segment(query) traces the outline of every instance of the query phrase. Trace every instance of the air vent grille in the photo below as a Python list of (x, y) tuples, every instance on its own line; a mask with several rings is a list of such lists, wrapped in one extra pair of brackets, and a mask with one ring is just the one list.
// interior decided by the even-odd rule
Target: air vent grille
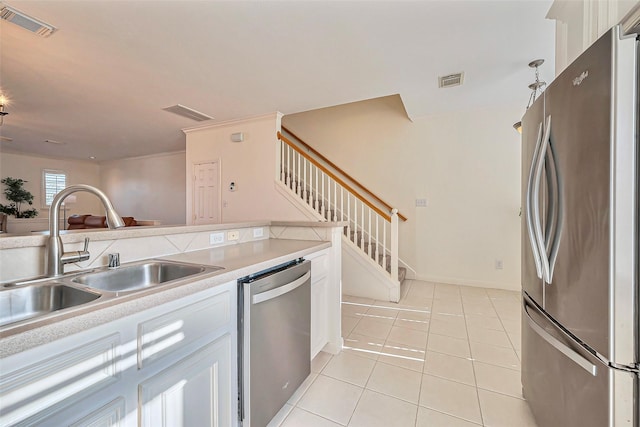
[(462, 85), (464, 78), (464, 73), (460, 72), (462, 73), (457, 73), (439, 77), (439, 88), (446, 88), (451, 87), (458, 86)]
[(0, 10), (0, 19), (2, 19), (17, 25), (31, 32), (43, 37), (48, 37), (56, 31), (56, 28), (50, 25), (33, 18), (14, 8), (7, 6), (3, 6)]
[(213, 117), (207, 115), (190, 108), (184, 106), (180, 104), (176, 104), (176, 105), (164, 108), (163, 110), (185, 117), (189, 118), (196, 121), (204, 121), (213, 119)]

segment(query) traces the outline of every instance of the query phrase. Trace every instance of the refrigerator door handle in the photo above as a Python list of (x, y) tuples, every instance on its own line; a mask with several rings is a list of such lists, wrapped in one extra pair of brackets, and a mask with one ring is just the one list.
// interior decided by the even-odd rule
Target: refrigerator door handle
[[(536, 332), (540, 337), (586, 371), (593, 376), (597, 376), (597, 366), (567, 346), (536, 323), (529, 312), (529, 307), (537, 311), (546, 319), (547, 317), (528, 301), (529, 297), (523, 295), (523, 308), (528, 324), (534, 332)], [(575, 342), (574, 338), (570, 336), (560, 329), (556, 328), (559, 331), (568, 339)]]
[(557, 156), (554, 143), (549, 138), (549, 145), (550, 159), (549, 164), (553, 169), (553, 179), (555, 202), (552, 204), (555, 211), (553, 215), (555, 222), (553, 229), (553, 238), (549, 237), (551, 245), (548, 261), (549, 269), (548, 283), (552, 283), (554, 269), (557, 259), (564, 223), (564, 196), (563, 183), (561, 171), (557, 162)]
[(529, 174), (526, 191), (525, 212), (528, 235), (529, 235), (529, 240), (533, 254), (537, 276), (538, 278), (542, 278), (541, 255), (539, 252), (533, 225), (532, 196), (532, 188), (535, 169), (539, 156), (541, 142), (543, 134), (543, 123), (541, 122), (539, 126), (537, 140), (532, 159)]
[(546, 120), (545, 128), (543, 137), (541, 141), (533, 182), (532, 201), (533, 225), (540, 259), (542, 268), (542, 275), (545, 283), (550, 283), (549, 264), (549, 260), (547, 256), (545, 241), (542, 230), (542, 223), (540, 209), (540, 183), (541, 183), (543, 167), (545, 163), (545, 154), (547, 150), (549, 140), (551, 121), (551, 116), (549, 115)]

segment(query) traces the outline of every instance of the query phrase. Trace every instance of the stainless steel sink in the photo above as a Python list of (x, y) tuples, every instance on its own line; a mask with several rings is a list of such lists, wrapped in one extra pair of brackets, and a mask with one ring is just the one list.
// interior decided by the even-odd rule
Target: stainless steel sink
[(5, 286), (0, 292), (0, 326), (2, 326), (43, 316), (51, 313), (85, 304), (95, 300), (100, 297), (99, 293), (79, 289), (56, 282), (43, 284), (9, 287)]
[(132, 265), (119, 267), (115, 269), (82, 275), (74, 278), (73, 282), (87, 286), (94, 289), (111, 292), (121, 292), (137, 290), (152, 287), (161, 284), (206, 272), (222, 269), (221, 267), (208, 267), (197, 265), (175, 262), (155, 261)]

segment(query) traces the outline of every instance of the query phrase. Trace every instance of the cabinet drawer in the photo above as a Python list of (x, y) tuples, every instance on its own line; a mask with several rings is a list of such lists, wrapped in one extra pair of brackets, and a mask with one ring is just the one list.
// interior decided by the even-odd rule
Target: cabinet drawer
[(184, 347), (210, 334), (218, 329), (229, 325), (231, 321), (231, 293), (227, 291), (162, 315), (150, 320), (138, 324), (138, 368), (141, 369), (149, 363)]
[[(2, 409), (0, 413), (0, 425), (33, 425), (38, 424), (63, 408), (76, 403), (87, 395), (105, 387), (118, 380), (117, 362), (120, 339), (119, 334), (112, 334), (101, 339), (70, 350), (29, 366), (21, 368), (11, 373), (3, 372), (0, 384), (0, 400)], [(3, 371), (10, 367), (3, 366)]]

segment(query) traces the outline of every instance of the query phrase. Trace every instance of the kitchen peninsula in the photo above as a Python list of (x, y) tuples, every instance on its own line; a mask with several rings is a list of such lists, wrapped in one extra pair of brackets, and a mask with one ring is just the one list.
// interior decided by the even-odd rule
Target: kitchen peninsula
[[(119, 421), (125, 426), (171, 424), (171, 417), (217, 421), (222, 425), (235, 425), (237, 382), (236, 376), (237, 324), (237, 279), (301, 257), (311, 260), (311, 357), (321, 350), (337, 353), (341, 348), (340, 317), (341, 223), (261, 221), (248, 223), (193, 226), (159, 227), (67, 233), (61, 237), (69, 250), (80, 248), (85, 237), (91, 238), (89, 261), (67, 266), (67, 272), (105, 267), (109, 253), (119, 253), (123, 264), (150, 259), (224, 268), (216, 271), (159, 285), (153, 288), (126, 293), (109, 301), (65, 314), (64, 310), (37, 320), (4, 325), (0, 329), (0, 425), (10, 425), (24, 421), (41, 425), (85, 425), (99, 421)], [(44, 235), (10, 236), (0, 238), (0, 280), (6, 284), (42, 274)]]

